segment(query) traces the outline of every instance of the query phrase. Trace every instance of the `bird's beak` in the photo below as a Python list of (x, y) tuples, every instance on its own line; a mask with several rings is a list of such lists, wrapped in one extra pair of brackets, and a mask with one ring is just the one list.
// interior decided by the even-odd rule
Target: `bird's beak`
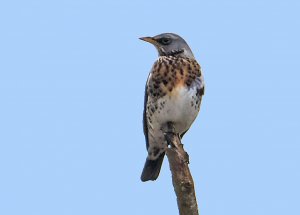
[(144, 41), (148, 42), (154, 45), (157, 43), (155, 39), (151, 37), (140, 37), (142, 38), (138, 38)]

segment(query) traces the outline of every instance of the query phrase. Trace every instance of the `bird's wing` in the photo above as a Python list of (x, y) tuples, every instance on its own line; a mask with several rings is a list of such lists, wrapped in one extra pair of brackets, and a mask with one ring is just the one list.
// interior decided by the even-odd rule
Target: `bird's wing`
[(144, 103), (143, 120), (143, 129), (145, 137), (146, 145), (147, 151), (149, 146), (148, 133), (148, 126), (146, 113), (147, 107), (148, 97), (147, 88), (149, 80), (151, 76), (151, 71), (150, 73), (147, 80), (145, 88)]

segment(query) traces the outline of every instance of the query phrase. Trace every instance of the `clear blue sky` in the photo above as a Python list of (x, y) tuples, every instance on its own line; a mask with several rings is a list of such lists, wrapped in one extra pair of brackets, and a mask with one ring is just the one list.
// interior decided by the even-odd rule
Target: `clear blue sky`
[(185, 38), (202, 66), (206, 84), (206, 91), (199, 116), (183, 141), (191, 159), (190, 167), (194, 178), (200, 211), (204, 215), (296, 215), (300, 214), (300, 53), (300, 4), (298, 0), (276, 1), (267, 0), (193, 1), (88, 1), (84, 0), (20, 1), (16, 0), (0, 2), (0, 215), (77, 215), (122, 214), (141, 215), (178, 214), (167, 160), (165, 160), (158, 182), (142, 183), (139, 178), (146, 156), (142, 122), (144, 87), (148, 73), (157, 56), (156, 50), (150, 45), (137, 39), (142, 36), (151, 36), (165, 32), (174, 32)]

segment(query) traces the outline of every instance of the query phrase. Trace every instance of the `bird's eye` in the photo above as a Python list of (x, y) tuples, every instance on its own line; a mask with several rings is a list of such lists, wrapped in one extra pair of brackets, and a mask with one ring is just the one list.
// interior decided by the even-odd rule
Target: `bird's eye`
[(169, 38), (163, 38), (159, 40), (159, 44), (160, 43), (163, 45), (169, 45), (171, 43), (171, 39)]

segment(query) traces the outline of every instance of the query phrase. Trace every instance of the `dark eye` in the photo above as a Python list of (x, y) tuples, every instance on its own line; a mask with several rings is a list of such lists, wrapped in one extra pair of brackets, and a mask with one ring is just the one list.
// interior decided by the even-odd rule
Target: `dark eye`
[(158, 42), (163, 45), (169, 45), (171, 43), (171, 39), (169, 38), (161, 38)]

